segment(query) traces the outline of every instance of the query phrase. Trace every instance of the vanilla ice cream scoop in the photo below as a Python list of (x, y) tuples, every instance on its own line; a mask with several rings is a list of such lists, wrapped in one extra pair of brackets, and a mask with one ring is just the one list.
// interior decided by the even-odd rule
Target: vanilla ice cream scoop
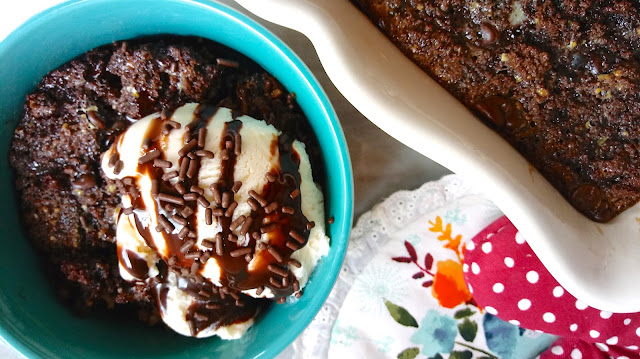
[(218, 335), (226, 339), (239, 338), (252, 323), (259, 306), (259, 298), (272, 298), (282, 303), (290, 296), (299, 296), (318, 260), (328, 253), (329, 238), (325, 235), (323, 194), (313, 180), (310, 162), (304, 144), (285, 135), (267, 123), (247, 116), (237, 116), (230, 109), (188, 104), (171, 113), (165, 111), (138, 120), (119, 136), (102, 158), (102, 169), (122, 194), (122, 208), (117, 215), (116, 235), (121, 276), (128, 281), (150, 281), (155, 285), (162, 317), (166, 324), (181, 334), (200, 337)]

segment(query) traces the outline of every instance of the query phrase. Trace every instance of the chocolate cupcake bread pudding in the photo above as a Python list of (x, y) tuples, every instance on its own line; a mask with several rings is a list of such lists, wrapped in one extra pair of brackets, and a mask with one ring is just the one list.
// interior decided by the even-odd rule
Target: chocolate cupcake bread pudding
[(508, 141), (551, 182), (576, 209), (595, 221), (605, 222), (639, 201), (640, 195), (640, 4), (630, 1), (492, 1), (352, 0), (395, 45), (441, 85)]
[(15, 131), (9, 159), (14, 171), (24, 229), (37, 250), (52, 285), (60, 299), (80, 313), (106, 312), (133, 315), (150, 325), (162, 321), (182, 335), (202, 337), (217, 335), (225, 339), (239, 338), (253, 322), (255, 316), (273, 302), (284, 303), (288, 298), (299, 297), (318, 259), (328, 252), (329, 240), (324, 231), (325, 224), (322, 185), (324, 170), (318, 143), (292, 92), (288, 93), (278, 81), (252, 61), (231, 49), (202, 38), (165, 36), (117, 42), (90, 51), (47, 75), (27, 99), (24, 116)]

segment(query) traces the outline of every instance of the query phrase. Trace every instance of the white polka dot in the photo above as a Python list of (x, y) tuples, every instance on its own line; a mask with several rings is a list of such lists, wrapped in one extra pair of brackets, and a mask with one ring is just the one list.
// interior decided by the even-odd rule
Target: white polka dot
[(529, 271), (526, 275), (527, 280), (531, 283), (534, 284), (538, 282), (539, 278), (539, 276), (537, 272), (535, 271)]
[(475, 245), (474, 242), (471, 241), (466, 244), (466, 250), (471, 251), (475, 249)]
[(523, 244), (525, 241), (524, 237), (522, 236), (520, 232), (518, 232), (517, 234), (516, 232), (515, 239), (516, 243), (521, 244)]
[(467, 273), (469, 269), (469, 268), (468, 264), (464, 263), (463, 266), (463, 272)]
[(606, 340), (606, 343), (610, 345), (616, 345), (618, 342), (618, 338), (619, 337), (615, 336), (613, 337), (612, 337)]
[(628, 346), (625, 348), (632, 350), (638, 350), (639, 348), (639, 347), (635, 345), (630, 345), (632, 346)]
[(555, 346), (551, 348), (551, 352), (556, 355), (560, 355), (564, 354), (564, 351), (562, 347), (560, 346)]
[(578, 325), (574, 323), (575, 324), (571, 324), (570, 327), (569, 327), (572, 332), (574, 332), (578, 329)]
[(587, 308), (588, 306), (587, 304), (577, 299), (575, 305), (578, 310), (583, 310)]
[(601, 311), (600, 314), (601, 318), (605, 319), (609, 319), (612, 315), (612, 313), (607, 311)]
[(629, 357), (625, 356), (621, 356), (617, 357), (617, 359), (629, 359)]
[(509, 324), (510, 323), (514, 325), (519, 326), (520, 324), (521, 323), (517, 320), (509, 320)]
[(636, 335), (640, 337), (640, 327), (636, 329)]
[(502, 293), (504, 290), (504, 285), (501, 283), (495, 283), (493, 286), (493, 291), (496, 293)]
[(471, 265), (471, 269), (474, 275), (475, 273), (476, 275), (480, 273), (480, 269), (477, 263), (475, 262), (474, 261)]
[(570, 355), (572, 359), (582, 359), (582, 354), (580, 350), (576, 348), (574, 349), (573, 349)]
[(547, 312), (548, 313), (544, 313), (543, 318), (544, 321), (548, 323), (553, 323), (556, 319), (555, 315), (553, 313)]
[(630, 318), (626, 318), (623, 323), (625, 324), (623, 325), (629, 325), (631, 321), (631, 320)]
[(607, 345), (600, 343), (596, 343), (595, 346), (602, 351), (605, 352), (609, 351), (609, 349)]
[(485, 308), (484, 306), (485, 311), (490, 314), (494, 315), (498, 315), (496, 314), (498, 313), (496, 309), (490, 306), (486, 306)]
[(564, 289), (560, 286), (556, 286), (553, 290), (553, 294), (555, 298), (561, 297), (564, 293)]
[(531, 306), (531, 301), (525, 298), (526, 299), (521, 299), (518, 303), (518, 308), (523, 311), (524, 311), (528, 310)]
[(594, 330), (590, 330), (589, 334), (593, 339), (594, 337), (594, 339), (599, 337), (600, 335), (600, 333), (598, 331)]
[(505, 257), (504, 262), (507, 267), (512, 268), (514, 267), (514, 260), (510, 257)]
[(492, 246), (491, 242), (486, 242), (482, 244), (481, 248), (483, 252), (488, 254), (489, 253), (492, 251)]

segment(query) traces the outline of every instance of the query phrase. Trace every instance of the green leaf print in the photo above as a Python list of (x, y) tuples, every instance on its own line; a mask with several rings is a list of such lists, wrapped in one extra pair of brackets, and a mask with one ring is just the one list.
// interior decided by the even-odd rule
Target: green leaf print
[(456, 319), (460, 319), (471, 316), (476, 313), (475, 312), (469, 308), (465, 308), (458, 311), (454, 314), (454, 318)]
[(393, 303), (385, 299), (384, 301), (387, 308), (390, 314), (395, 321), (402, 325), (412, 327), (418, 327), (418, 324), (414, 317), (404, 308)]
[(408, 348), (398, 354), (397, 358), (400, 359), (412, 359), (416, 357), (419, 353), (420, 352), (419, 348)]
[(463, 351), (454, 351), (450, 353), (449, 359), (471, 359), (473, 356), (472, 352), (467, 350)]
[(463, 322), (457, 325), (460, 333), (463, 338), (464, 339), (469, 342), (473, 342), (476, 336), (477, 331), (478, 327), (477, 323), (469, 320), (468, 318), (465, 318)]

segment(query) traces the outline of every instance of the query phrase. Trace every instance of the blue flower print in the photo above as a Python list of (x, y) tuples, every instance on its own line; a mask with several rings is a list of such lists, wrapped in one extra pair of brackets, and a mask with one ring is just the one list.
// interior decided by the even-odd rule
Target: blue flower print
[(453, 349), (456, 336), (458, 332), (456, 319), (440, 314), (437, 310), (430, 309), (423, 319), (417, 331), (410, 338), (411, 342), (423, 346), (422, 353), (429, 358), (439, 353), (450, 353)]

